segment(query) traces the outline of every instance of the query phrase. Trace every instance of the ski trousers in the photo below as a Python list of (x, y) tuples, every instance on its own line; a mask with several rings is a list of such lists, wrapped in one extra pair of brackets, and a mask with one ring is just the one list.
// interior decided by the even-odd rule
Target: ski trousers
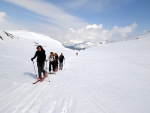
[(59, 68), (62, 69), (63, 67), (63, 62), (59, 62)]
[(50, 60), (49, 65), (49, 71), (50, 73), (53, 68), (53, 72), (55, 70), (55, 66), (54, 61), (51, 62)]
[(44, 74), (47, 72), (44, 70), (45, 62), (41, 63), (37, 62), (38, 72), (39, 77), (42, 77), (42, 71), (43, 73)]

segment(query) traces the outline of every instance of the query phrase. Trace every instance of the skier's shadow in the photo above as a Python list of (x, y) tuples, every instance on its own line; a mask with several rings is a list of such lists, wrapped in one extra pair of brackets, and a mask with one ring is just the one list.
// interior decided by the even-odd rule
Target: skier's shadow
[(24, 75), (28, 75), (32, 77), (33, 78), (37, 79), (36, 75), (32, 73), (26, 72), (25, 71)]

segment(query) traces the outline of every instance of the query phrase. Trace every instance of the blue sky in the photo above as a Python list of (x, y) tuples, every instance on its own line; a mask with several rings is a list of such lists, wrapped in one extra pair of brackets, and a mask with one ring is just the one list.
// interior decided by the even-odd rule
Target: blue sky
[(0, 21), (1, 29), (24, 29), (38, 32), (46, 34), (51, 36), (51, 37), (61, 41), (71, 38), (76, 39), (76, 38), (86, 40), (97, 40), (97, 41), (109, 39), (116, 39), (118, 38), (123, 39), (128, 37), (137, 35), (150, 30), (150, 22), (149, 24), (150, 17), (149, 13), (150, 13), (150, 0), (62, 0), (64, 1), (56, 0), (16, 0), (0, 0)]

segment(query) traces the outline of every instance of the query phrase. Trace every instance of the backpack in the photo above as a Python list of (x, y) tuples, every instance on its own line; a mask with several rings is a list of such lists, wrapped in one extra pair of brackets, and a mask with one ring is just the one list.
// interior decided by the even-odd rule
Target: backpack
[(64, 56), (62, 55), (60, 55), (59, 60), (61, 62), (63, 62)]
[(54, 61), (54, 56), (52, 55), (50, 55), (50, 62)]

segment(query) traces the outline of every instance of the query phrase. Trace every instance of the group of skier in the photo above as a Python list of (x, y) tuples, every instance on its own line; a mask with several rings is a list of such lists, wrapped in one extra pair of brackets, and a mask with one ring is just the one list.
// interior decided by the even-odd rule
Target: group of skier
[(32, 62), (36, 57), (37, 59), (38, 75), (38, 77), (39, 75), (38, 80), (42, 80), (42, 74), (43, 72), (43, 77), (46, 77), (47, 76), (47, 72), (44, 70), (45, 62), (49, 61), (49, 74), (52, 74), (58, 71), (58, 69), (61, 70), (63, 69), (63, 62), (65, 59), (63, 54), (62, 52), (60, 56), (59, 57), (57, 53), (51, 52), (50, 51), (50, 55), (46, 61), (46, 56), (45, 51), (41, 45), (40, 45), (38, 46), (37, 47), (37, 51), (35, 53), (34, 57), (32, 58), (31, 59)]

